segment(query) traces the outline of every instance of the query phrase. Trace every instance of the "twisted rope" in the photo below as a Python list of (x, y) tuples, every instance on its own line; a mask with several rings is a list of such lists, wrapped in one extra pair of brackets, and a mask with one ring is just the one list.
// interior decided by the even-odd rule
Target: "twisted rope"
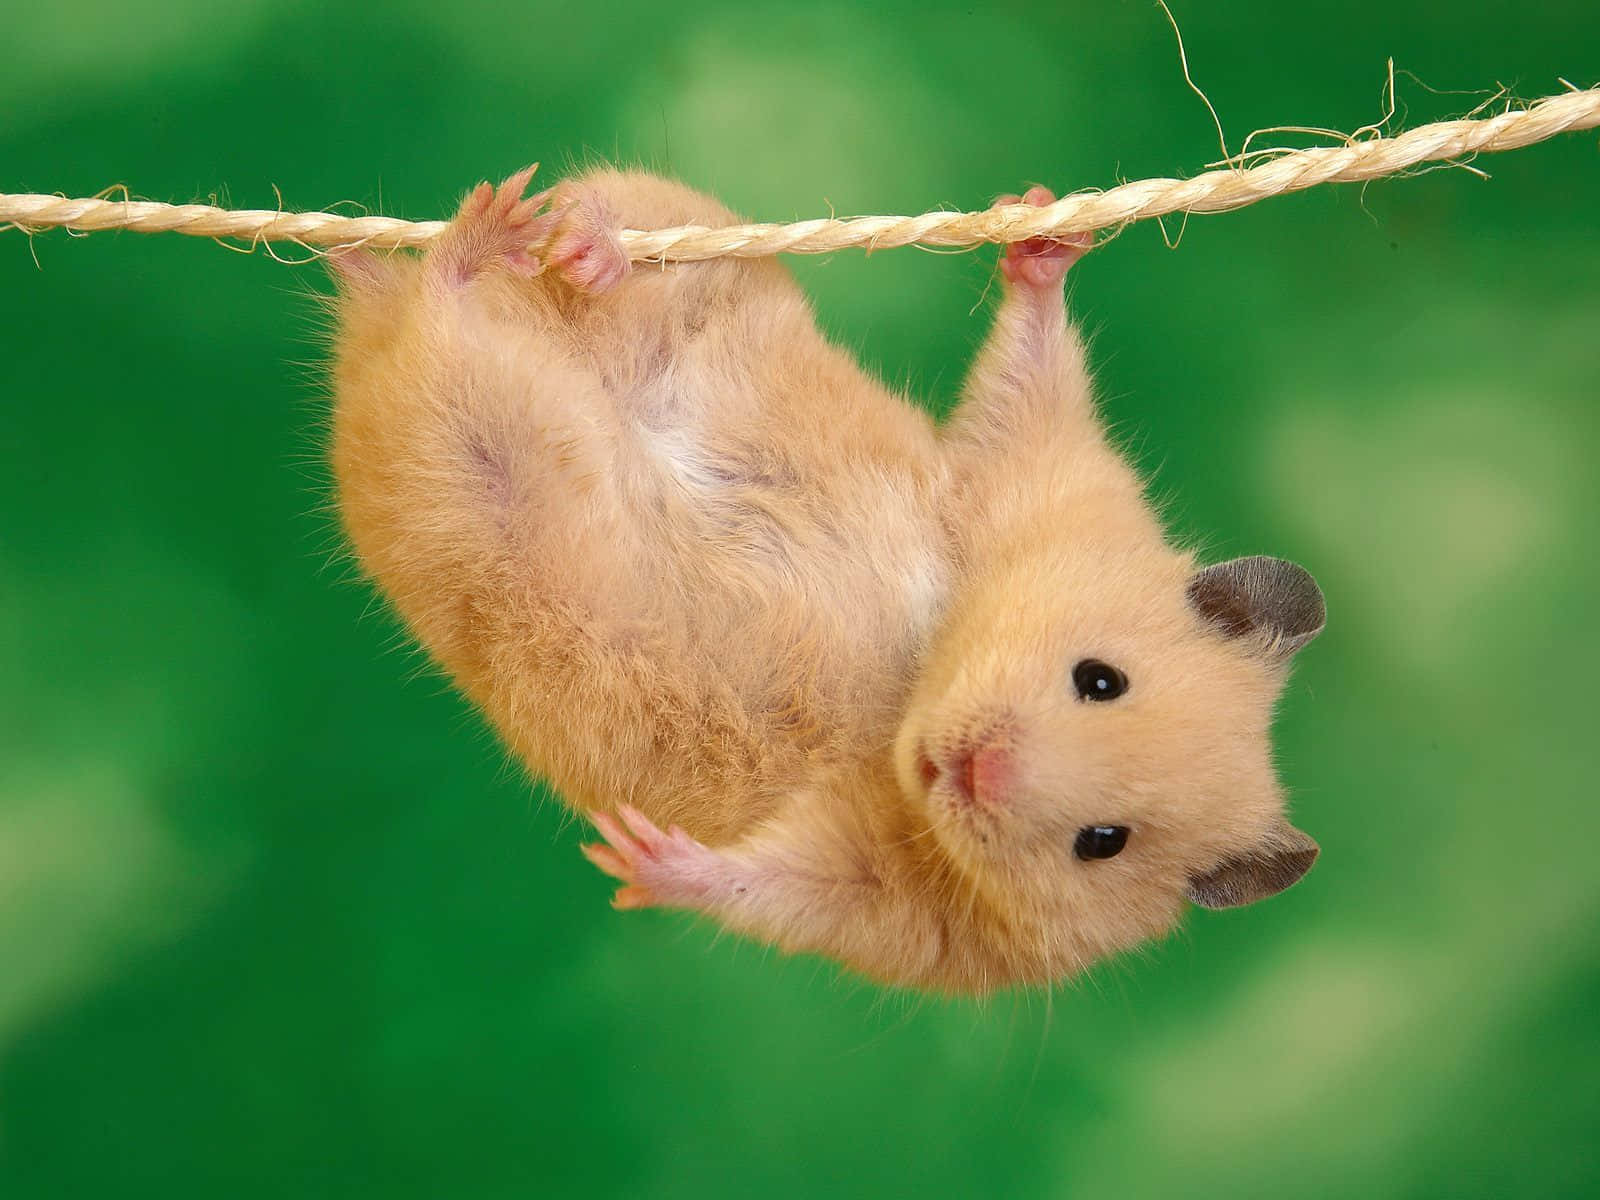
[[(880, 216), (812, 220), (789, 224), (744, 224), (712, 229), (698, 226), (621, 233), (622, 243), (633, 260), (686, 261), (728, 256), (757, 257), (781, 253), (824, 253), (855, 246), (877, 249), (914, 244), (935, 247), (963, 247), (1093, 231), (1175, 213), (1219, 213), (1320, 184), (1375, 180), (1422, 164), (1523, 147), (1566, 132), (1600, 127), (1600, 87), (1554, 95), (1492, 117), (1435, 122), (1392, 137), (1373, 136), (1342, 145), (1287, 151), (1260, 165), (1209, 171), (1187, 179), (1146, 179), (1099, 192), (1071, 194), (1041, 209), (1016, 204), (978, 212), (932, 212), (917, 216)], [(290, 241), (306, 246), (422, 247), (443, 231), (446, 221), (410, 222), (390, 217), (223, 209), (202, 204), (172, 205), (145, 201), (65, 198), (35, 194), (0, 194), (0, 230), (10, 225), (29, 231), (60, 227), (79, 232), (122, 229), (263, 242)]]

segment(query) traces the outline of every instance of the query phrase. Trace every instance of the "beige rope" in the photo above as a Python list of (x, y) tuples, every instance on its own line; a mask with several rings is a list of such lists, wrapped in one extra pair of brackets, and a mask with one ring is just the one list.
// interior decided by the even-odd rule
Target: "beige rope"
[[(870, 249), (909, 245), (961, 247), (1091, 231), (1174, 213), (1219, 213), (1322, 183), (1370, 181), (1426, 163), (1522, 147), (1565, 132), (1600, 127), (1600, 88), (1574, 89), (1489, 118), (1437, 122), (1389, 138), (1373, 136), (1340, 146), (1293, 150), (1255, 167), (1213, 170), (1188, 179), (1146, 179), (1096, 193), (1076, 193), (1043, 208), (1014, 205), (978, 212), (934, 212), (912, 217), (884, 216), (814, 220), (785, 225), (749, 224), (712, 229), (696, 226), (621, 233), (632, 260), (697, 260), (723, 256), (756, 257), (780, 253), (823, 253), (859, 245)], [(0, 230), (10, 225), (31, 231), (58, 226), (81, 232), (118, 229), (261, 241), (290, 241), (310, 246), (420, 247), (440, 234), (445, 221), (412, 222), (381, 216), (349, 217), (323, 212), (231, 211), (209, 206), (0, 194)]]

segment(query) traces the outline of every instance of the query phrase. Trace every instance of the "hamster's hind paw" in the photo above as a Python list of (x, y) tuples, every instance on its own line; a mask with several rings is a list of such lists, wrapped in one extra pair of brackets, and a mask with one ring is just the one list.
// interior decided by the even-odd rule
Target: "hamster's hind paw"
[[(1008, 282), (1039, 288), (1048, 288), (1060, 285), (1068, 268), (1094, 246), (1093, 234), (1085, 232), (1055, 238), (1041, 237), (1010, 244), (1001, 262), (1002, 273)], [(993, 207), (1020, 204), (1043, 207), (1055, 202), (1056, 197), (1050, 189), (1035, 185), (1022, 196), (1006, 195), (996, 200)]]
[(621, 281), (631, 269), (631, 263), (619, 239), (620, 225), (597, 192), (581, 182), (560, 187), (555, 202), (558, 207), (558, 224), (545, 249), (544, 260), (575, 288), (592, 294), (605, 291)]
[(623, 804), (616, 809), (620, 821), (603, 811), (590, 812), (589, 818), (606, 842), (586, 844), (580, 850), (597, 868), (624, 884), (613, 897), (613, 907), (620, 910), (652, 907), (702, 908), (727, 885), (732, 887), (731, 874), (720, 855), (675, 826), (664, 833), (639, 811)]
[(535, 163), (509, 177), (497, 188), (484, 181), (468, 194), (429, 259), (452, 283), (463, 284), (480, 272), (499, 267), (524, 276), (538, 275), (544, 267), (532, 247), (545, 240), (562, 219), (562, 213), (542, 211), (551, 195), (551, 188), (524, 199), (523, 193), (538, 167)]

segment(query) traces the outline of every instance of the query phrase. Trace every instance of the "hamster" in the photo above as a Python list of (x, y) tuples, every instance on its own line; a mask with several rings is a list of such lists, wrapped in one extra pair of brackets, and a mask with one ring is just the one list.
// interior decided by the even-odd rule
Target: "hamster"
[(1055, 981), (1172, 928), (1187, 904), (1246, 905), (1295, 883), (1318, 855), (1315, 841), (1288, 824), (1270, 753), (1270, 721), (1293, 655), (1324, 626), (1323, 594), (1302, 567), (1263, 556), (1203, 567), (1168, 541), (1139, 481), (1098, 422), (1080, 341), (1066, 318), (1062, 279), (1089, 239), (1033, 240), (1005, 251), (1000, 309), (951, 420), (941, 426), (824, 340), (796, 283), (774, 259), (629, 266), (619, 230), (735, 221), (717, 201), (650, 173), (598, 169), (524, 200), (533, 168), (471, 192), (442, 236), (421, 256), (337, 255), (332, 458), (343, 522), (360, 562), (424, 646), (524, 763), (590, 819), (603, 839), (583, 851), (619, 883), (615, 908), (687, 908), (785, 951), (825, 954), (882, 983), (963, 995)]

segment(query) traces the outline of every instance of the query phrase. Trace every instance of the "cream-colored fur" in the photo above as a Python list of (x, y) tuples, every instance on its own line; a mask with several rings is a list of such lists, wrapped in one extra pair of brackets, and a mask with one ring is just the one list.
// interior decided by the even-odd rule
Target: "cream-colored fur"
[[(1286, 664), (1261, 638), (1223, 635), (1185, 594), (1196, 565), (1168, 544), (1134, 474), (1107, 443), (1095, 417), (1081, 349), (1056, 290), (1011, 285), (954, 419), (942, 429), (824, 340), (791, 276), (771, 259), (636, 268), (611, 287), (578, 269), (607, 253), (607, 229), (733, 221), (716, 201), (651, 175), (600, 170), (558, 188), (550, 255), (564, 270), (505, 267), (481, 193), (424, 259), (347, 258), (341, 268), (333, 458), (345, 524), (362, 563), (423, 643), (526, 763), (612, 836), (595, 860), (633, 884), (619, 901), (687, 906), (786, 949), (823, 952), (884, 981), (962, 992), (1055, 979), (1170, 927), (1192, 879), (1281, 835), (1282, 800), (1270, 763), (1269, 723)], [(1016, 767), (1006, 787), (970, 804), (924, 771), (976, 736)], [(1107, 704), (1079, 700), (1070, 673), (1084, 657), (1115, 663), (1131, 681), (1127, 694)], [(1072, 854), (1077, 830), (1097, 823), (1132, 829), (1121, 855), (1084, 863)], [(604, 815), (622, 804), (638, 810), (629, 833)]]

